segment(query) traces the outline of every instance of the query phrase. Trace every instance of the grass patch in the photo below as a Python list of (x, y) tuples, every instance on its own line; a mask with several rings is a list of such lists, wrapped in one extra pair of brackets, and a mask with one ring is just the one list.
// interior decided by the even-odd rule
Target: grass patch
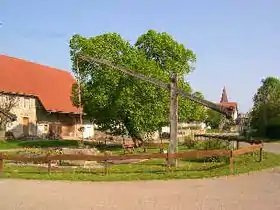
[[(72, 140), (32, 140), (28, 141), (18, 140), (12, 140), (8, 141), (5, 142), (1, 141), (0, 142), (0, 149), (7, 149), (26, 148), (42, 148), (61, 147), (77, 147), (79, 146), (78, 141)], [(89, 142), (85, 142), (86, 145), (91, 145), (91, 143)]]
[[(80, 147), (78, 141), (74, 140), (32, 140), (28, 141), (18, 140), (11, 140), (13, 141), (8, 141), (4, 142), (0, 141), (0, 150), (18, 149), (25, 148), (36, 148), (47, 149), (64, 147), (71, 148), (76, 148)], [(86, 142), (85, 140), (84, 144), (89, 147), (96, 147), (100, 152), (109, 151), (110, 151), (115, 155), (123, 154), (124, 152), (121, 144), (116, 144), (112, 145), (108, 144), (107, 145), (101, 144), (101, 145), (95, 142)], [(149, 146), (151, 147), (147, 148), (147, 153), (159, 153), (160, 150), (159, 147), (153, 146)], [(178, 152), (182, 152), (190, 150), (184, 145), (179, 143), (178, 148)], [(143, 148), (135, 148), (135, 154), (143, 152)], [(169, 144), (164, 144), (164, 149), (168, 151), (168, 148)]]
[(253, 171), (274, 167), (280, 165), (280, 156), (272, 153), (264, 153), (263, 160), (262, 162), (258, 162), (258, 155), (252, 153), (252, 154), (243, 155), (235, 159), (235, 169), (232, 173), (229, 168), (228, 161), (197, 161), (179, 160), (179, 167), (173, 169), (169, 172), (166, 171), (164, 160), (150, 160), (139, 163), (129, 164), (111, 165), (109, 171), (109, 175), (104, 175), (104, 169), (86, 169), (82, 168), (72, 169), (61, 169), (65, 171), (53, 170), (51, 174), (49, 175), (46, 168), (31, 167), (21, 166), (12, 166), (5, 163), (4, 172), (1, 176), (3, 178), (18, 178), (29, 179), (52, 180), (73, 180), (96, 181), (118, 181), (141, 180), (156, 180), (179, 179), (191, 179), (215, 177), (223, 176), (233, 174), (247, 173)]

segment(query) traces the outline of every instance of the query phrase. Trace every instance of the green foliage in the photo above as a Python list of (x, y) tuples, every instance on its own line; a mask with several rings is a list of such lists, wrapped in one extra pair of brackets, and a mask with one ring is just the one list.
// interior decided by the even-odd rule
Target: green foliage
[[(198, 140), (200, 141), (195, 140), (189, 136), (186, 136), (184, 140), (184, 147), (185, 145), (188, 149), (201, 150), (214, 150), (227, 149), (225, 150), (231, 149), (231, 147), (230, 142), (223, 140), (216, 139), (206, 140)], [(228, 158), (224, 157), (217, 157), (213, 156), (215, 157), (209, 157), (203, 158), (199, 160), (192, 160), (195, 161), (213, 162), (217, 161), (219, 162), (224, 161), (228, 162)]]
[(251, 114), (251, 127), (257, 130), (258, 135), (263, 136), (272, 137), (280, 137), (280, 133), (276, 133), (280, 131), (280, 79), (275, 77), (268, 77), (262, 80), (262, 86), (258, 90), (253, 99), (254, 103), (253, 108)]
[(228, 141), (218, 139), (202, 140), (195, 140), (191, 137), (190, 136), (186, 136), (184, 140), (184, 145), (188, 147), (187, 148), (191, 149), (202, 150), (210, 150), (227, 149), (231, 149), (230, 144), (230, 142)]
[(210, 109), (207, 109), (207, 116), (206, 121), (205, 121), (207, 125), (211, 127), (211, 129), (218, 129), (223, 116), (218, 112), (214, 111)]
[(230, 149), (230, 142), (223, 140), (217, 139), (213, 139), (215, 140), (207, 140), (197, 141), (195, 145), (194, 144), (194, 149), (201, 150), (208, 150), (225, 149)]
[[(109, 130), (115, 133), (121, 134), (128, 133), (131, 137), (141, 139), (144, 133), (157, 131), (162, 126), (168, 124), (169, 112), (169, 92), (161, 88), (124, 74), (104, 65), (100, 65), (79, 60), (79, 67), (81, 78), (82, 88), (82, 101), (85, 113), (103, 130)], [(153, 31), (150, 31), (139, 37), (134, 47), (117, 33), (107, 33), (94, 37), (86, 38), (79, 35), (74, 35), (70, 41), (70, 52), (73, 65), (73, 71), (77, 76), (77, 54), (106, 59), (116, 64), (121, 65), (141, 73), (147, 76), (156, 78), (169, 83), (169, 75), (168, 71), (175, 71), (180, 75), (179, 86), (188, 92), (192, 92), (190, 85), (182, 80), (182, 75), (189, 73), (195, 60), (195, 54), (178, 43), (165, 33), (160, 34)], [(180, 106), (179, 112), (180, 120), (200, 120), (204, 115), (204, 109), (200, 106), (180, 98), (179, 102)], [(77, 105), (77, 88), (73, 86), (73, 102)], [(159, 53), (154, 58), (155, 52)], [(170, 68), (173, 64), (174, 68)], [(201, 93), (199, 97), (203, 97)]]
[(184, 139), (184, 146), (185, 146), (189, 149), (193, 149), (196, 143), (195, 139), (194, 141), (194, 136), (188, 135), (189, 136), (185, 136)]
[[(224, 149), (227, 150), (231, 149), (231, 146), (229, 141), (222, 140), (218, 139), (210, 139), (212, 140), (208, 140), (196, 141), (196, 142), (193, 148), (197, 150), (220, 150)], [(228, 158), (227, 157), (223, 157), (215, 156), (214, 157), (210, 157), (202, 158), (203, 161), (212, 162), (216, 162), (216, 161), (220, 162), (223, 161), (228, 162)]]
[(149, 30), (148, 32), (140, 36), (137, 41), (135, 45), (137, 48), (144, 52), (148, 60), (155, 60), (162, 70), (163, 70), (168, 74), (175, 72), (181, 77), (190, 72), (193, 68), (192, 64), (196, 61), (196, 56), (190, 49), (186, 49), (184, 45), (177, 42), (168, 34), (164, 32), (160, 33), (153, 30)]

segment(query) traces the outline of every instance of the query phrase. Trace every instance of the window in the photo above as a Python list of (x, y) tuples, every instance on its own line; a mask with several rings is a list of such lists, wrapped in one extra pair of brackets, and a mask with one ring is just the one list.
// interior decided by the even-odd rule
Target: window
[(30, 103), (29, 98), (26, 98), (25, 96), (24, 101), (24, 108), (30, 108)]

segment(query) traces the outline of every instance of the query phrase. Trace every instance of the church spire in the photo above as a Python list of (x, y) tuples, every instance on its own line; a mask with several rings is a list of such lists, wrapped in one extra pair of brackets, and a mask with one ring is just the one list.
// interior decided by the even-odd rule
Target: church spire
[(224, 86), (221, 98), (220, 103), (224, 102), (228, 102), (228, 98), (225, 86)]

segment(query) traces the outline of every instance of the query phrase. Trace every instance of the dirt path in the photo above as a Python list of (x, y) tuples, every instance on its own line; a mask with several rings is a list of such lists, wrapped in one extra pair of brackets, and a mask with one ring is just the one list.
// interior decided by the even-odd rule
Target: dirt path
[(111, 182), (104, 183), (44, 181), (24, 180), (0, 180), (0, 209), (7, 210), (85, 210), (107, 210), (111, 209), (128, 210), (178, 210), (195, 209), (206, 210), (210, 209), (217, 210), (223, 209), (230, 210), (248, 209), (261, 210), (265, 209), (268, 210), (280, 209), (280, 201), (279, 197), (280, 187), (280, 168), (271, 170), (233, 177), (226, 177), (214, 179), (196, 180), (149, 181), (147, 182)]

